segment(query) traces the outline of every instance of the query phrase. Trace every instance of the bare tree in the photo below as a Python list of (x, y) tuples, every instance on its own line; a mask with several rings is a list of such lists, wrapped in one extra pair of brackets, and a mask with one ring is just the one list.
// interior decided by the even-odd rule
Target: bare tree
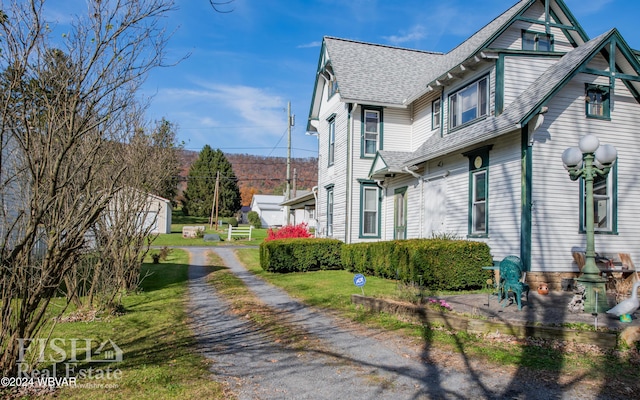
[(131, 115), (135, 113), (137, 91), (149, 70), (161, 65), (167, 37), (160, 20), (174, 8), (171, 0), (140, 0), (136, 1), (100, 0), (88, 1), (87, 15), (77, 17), (66, 34), (54, 37), (43, 15), (44, 0), (14, 0), (4, 3), (0, 19), (0, 66), (2, 70), (0, 114), (1, 171), (0, 176), (0, 269), (1, 320), (0, 331), (0, 369), (4, 375), (15, 373), (18, 359), (18, 338), (34, 338), (41, 328), (46, 308), (65, 277), (87, 246), (87, 234), (119, 192), (125, 188), (126, 166), (113, 158), (114, 143), (128, 143), (135, 133)]

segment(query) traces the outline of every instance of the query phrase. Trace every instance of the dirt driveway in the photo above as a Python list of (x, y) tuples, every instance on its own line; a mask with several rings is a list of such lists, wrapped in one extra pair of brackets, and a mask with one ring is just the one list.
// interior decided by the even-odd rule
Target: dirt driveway
[[(410, 343), (385, 332), (367, 329), (340, 321), (294, 300), (283, 291), (254, 276), (245, 269), (235, 256), (233, 248), (189, 248), (191, 263), (189, 271), (189, 311), (198, 341), (199, 349), (212, 363), (211, 371), (216, 380), (226, 382), (239, 399), (504, 399), (591, 399), (612, 397), (579, 383), (580, 379), (539, 379), (518, 369), (488, 367), (456, 354), (446, 354), (423, 343)], [(226, 304), (206, 281), (207, 251), (215, 251), (222, 259), (227, 267), (237, 276), (263, 301), (309, 332), (321, 343), (320, 350), (293, 350), (279, 345), (251, 325), (247, 320), (230, 313)]]

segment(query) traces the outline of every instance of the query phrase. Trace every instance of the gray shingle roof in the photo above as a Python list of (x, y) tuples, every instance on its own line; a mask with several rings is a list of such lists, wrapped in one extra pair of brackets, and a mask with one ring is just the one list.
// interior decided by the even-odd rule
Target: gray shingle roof
[(416, 90), (418, 84), (426, 73), (431, 70), (436, 59), (443, 56), (439, 54), (366, 43), (330, 37), (325, 37), (324, 41), (338, 85), (340, 95), (343, 101), (352, 101), (379, 104), (386, 104), (401, 105), (408, 94)]
[(341, 99), (346, 102), (352, 101), (364, 103), (402, 106), (408, 104), (407, 99), (415, 99), (426, 91), (427, 85), (478, 52), (516, 16), (524, 10), (531, 0), (522, 0), (478, 31), (469, 38), (446, 54), (414, 50), (342, 39), (333, 37), (325, 37), (324, 40), (333, 71), (337, 79)]
[(550, 67), (532, 84), (506, 108), (502, 114), (497, 117), (489, 117), (484, 120), (442, 137), (435, 135), (428, 140), (409, 157), (405, 158), (404, 165), (407, 166), (422, 162), (463, 148), (501, 135), (519, 128), (527, 116), (537, 112), (551, 93), (562, 87), (562, 83), (570, 79), (573, 75), (603, 42), (607, 40), (615, 30), (611, 30), (599, 36), (565, 54), (559, 61)]

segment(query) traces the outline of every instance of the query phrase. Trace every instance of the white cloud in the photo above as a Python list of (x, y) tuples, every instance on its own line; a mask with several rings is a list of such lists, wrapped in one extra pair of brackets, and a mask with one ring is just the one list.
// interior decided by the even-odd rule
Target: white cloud
[(407, 30), (401, 30), (400, 35), (384, 36), (382, 38), (393, 44), (399, 44), (412, 41), (416, 41), (424, 38), (427, 36), (425, 27), (422, 25), (414, 25), (411, 29)]
[(151, 109), (158, 120), (162, 115), (172, 122), (177, 123), (179, 138), (187, 143), (187, 148), (198, 150), (206, 144), (231, 152), (252, 152), (248, 149), (259, 147), (271, 148), (275, 146), (287, 128), (286, 121), (286, 101), (280, 96), (262, 88), (206, 82), (199, 82), (197, 86), (187, 89), (163, 89), (154, 97)]
[(305, 44), (298, 45), (297, 48), (309, 48), (320, 47), (322, 43), (321, 41), (315, 41)]

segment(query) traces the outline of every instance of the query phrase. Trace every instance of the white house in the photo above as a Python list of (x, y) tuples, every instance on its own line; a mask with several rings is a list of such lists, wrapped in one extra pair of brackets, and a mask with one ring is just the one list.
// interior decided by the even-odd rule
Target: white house
[(262, 227), (278, 227), (286, 225), (286, 217), (284, 208), (281, 204), (284, 200), (284, 196), (280, 195), (263, 195), (255, 194), (252, 199), (251, 206), (251, 211), (257, 212), (261, 219)]
[(304, 222), (310, 228), (316, 228), (317, 222), (315, 218), (315, 205), (316, 203), (314, 191), (297, 191), (294, 197), (289, 200), (285, 200), (281, 205), (289, 208), (289, 216), (288, 223), (292, 225), (297, 225)]
[(320, 54), (307, 131), (319, 137), (319, 159), (317, 215), (320, 235), (341, 239), (347, 243), (408, 238), (428, 238), (435, 234), (447, 234), (488, 243), (494, 259), (513, 254), (521, 257), (530, 274), (551, 275), (578, 271), (570, 249), (585, 246), (584, 185), (571, 180), (560, 158), (565, 149), (576, 145), (588, 133), (617, 148), (619, 157), (607, 179), (596, 179), (596, 251), (607, 254), (627, 253), (640, 260), (640, 217), (635, 200), (640, 196), (637, 173), (640, 169), (638, 128), (640, 124), (640, 73), (639, 53), (629, 47), (616, 28), (590, 39), (562, 0), (524, 0), (518, 2), (448, 53), (432, 53), (325, 36)]

